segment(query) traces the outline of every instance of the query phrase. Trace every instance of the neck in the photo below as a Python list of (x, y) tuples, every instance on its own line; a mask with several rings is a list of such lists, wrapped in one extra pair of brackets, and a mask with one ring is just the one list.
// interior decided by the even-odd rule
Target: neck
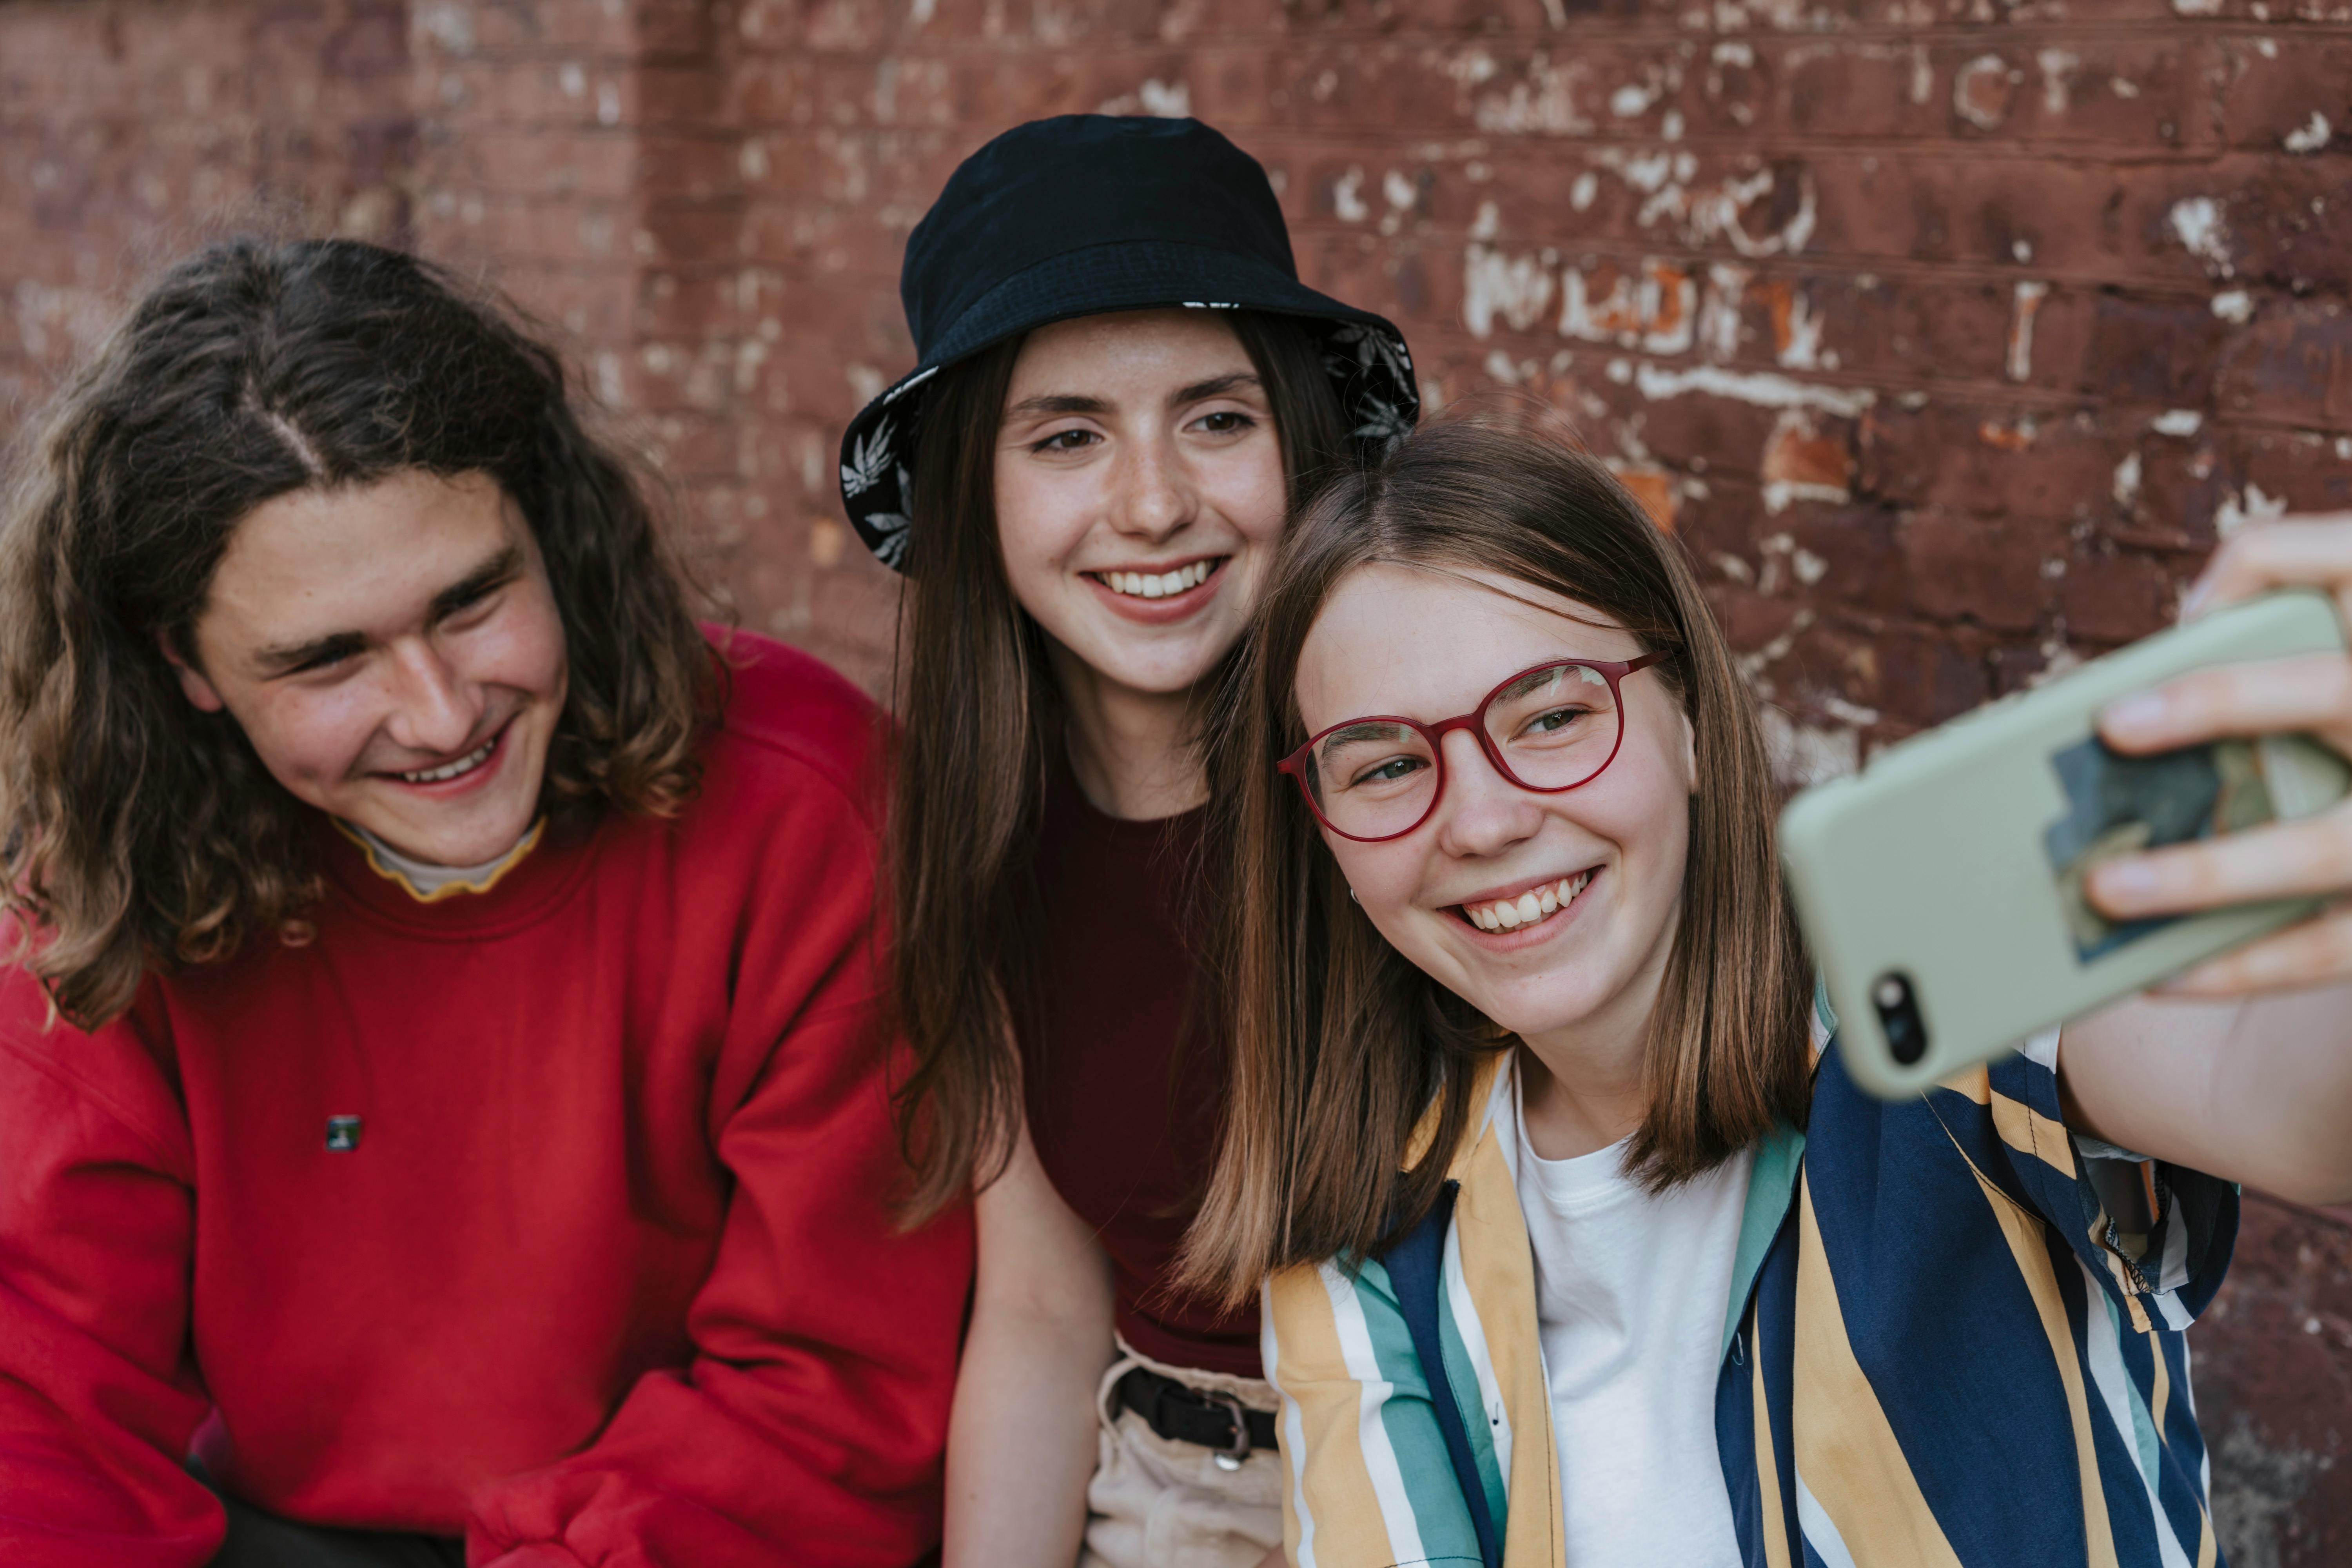
[(1188, 742), (1193, 718), (1192, 692), (1158, 693), (1139, 691), (1108, 679), (1057, 643), (1050, 650), (1066, 710), (1066, 742), (1072, 769), (1084, 794), (1096, 808), (1116, 818), (1146, 821), (1173, 816), (1200, 805), (1206, 798), (1205, 776)]
[(1574, 1025), (1520, 1037), (1521, 1103), (1528, 1139), (1538, 1157), (1554, 1160), (1573, 1158), (1608, 1147), (1637, 1131), (1647, 1116), (1651, 1100), (1646, 1070), (1650, 1026), (1663, 986), (1675, 926), (1670, 921), (1667, 939), (1660, 942), (1647, 963), (1617, 994)]

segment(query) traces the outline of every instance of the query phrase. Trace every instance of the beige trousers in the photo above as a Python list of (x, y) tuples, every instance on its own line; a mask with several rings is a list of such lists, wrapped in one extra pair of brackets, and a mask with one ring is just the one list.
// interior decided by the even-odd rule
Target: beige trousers
[(1097, 1389), (1098, 1462), (1087, 1493), (1089, 1513), (1077, 1568), (1252, 1568), (1282, 1542), (1282, 1460), (1271, 1450), (1253, 1452), (1234, 1471), (1219, 1467), (1210, 1448), (1158, 1436), (1138, 1414), (1118, 1405), (1115, 1389), (1126, 1371), (1140, 1366), (1202, 1391), (1230, 1394), (1249, 1408), (1276, 1412), (1279, 1400), (1269, 1384), (1260, 1380), (1164, 1365), (1139, 1355), (1124, 1342)]

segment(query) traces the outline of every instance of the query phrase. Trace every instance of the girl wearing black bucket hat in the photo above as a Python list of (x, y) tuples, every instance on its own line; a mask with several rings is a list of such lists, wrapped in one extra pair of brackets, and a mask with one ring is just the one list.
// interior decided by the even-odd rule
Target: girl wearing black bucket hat
[(1302, 286), (1276, 197), (1257, 163), (1198, 121), (1076, 116), (1016, 127), (961, 164), (909, 241), (900, 289), (921, 363), (857, 416), (843, 441), (841, 478), (848, 515), (876, 555), (906, 574), (892, 828), (895, 1008), (918, 1062), (899, 1103), (923, 1217), (976, 1191), (982, 1256), (950, 1444), (946, 1562), (1246, 1568), (1280, 1551), (1279, 1460), (1254, 1308), (1232, 1313), (1180, 1285), (1181, 1252), (1225, 1121), (1227, 1030), (1192, 957), (1209, 910), (1193, 873), (1209, 813), (1197, 745), (1210, 698), (1249, 616), (1286, 517), (1327, 471), (1383, 447), (1411, 426), (1419, 406), (1405, 343), (1389, 322)]

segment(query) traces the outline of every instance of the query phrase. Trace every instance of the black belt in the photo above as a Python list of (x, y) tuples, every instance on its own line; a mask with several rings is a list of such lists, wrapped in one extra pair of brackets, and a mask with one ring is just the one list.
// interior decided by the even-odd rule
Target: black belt
[(1270, 1413), (1251, 1409), (1229, 1394), (1205, 1392), (1138, 1366), (1123, 1375), (1116, 1388), (1120, 1405), (1139, 1414), (1158, 1436), (1217, 1450), (1220, 1458), (1244, 1459), (1254, 1450), (1277, 1448), (1276, 1418)]

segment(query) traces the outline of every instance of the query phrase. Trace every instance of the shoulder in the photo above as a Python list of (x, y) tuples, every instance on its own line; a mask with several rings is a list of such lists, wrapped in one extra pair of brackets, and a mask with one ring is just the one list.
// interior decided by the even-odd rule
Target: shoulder
[(834, 797), (871, 828), (878, 825), (879, 781), (875, 770), (883, 719), (875, 703), (855, 685), (816, 658), (756, 634), (708, 628), (723, 663), (724, 698), (720, 717), (704, 748), (704, 795), (734, 806), (776, 801), (781, 795)]
[(52, 1015), (46, 990), (20, 961), (0, 964), (0, 1133), (21, 1152), (28, 1137), (71, 1142), (88, 1131), (74, 1124), (79, 1113), (92, 1110), (137, 1136), (159, 1166), (193, 1179), (163, 982), (152, 974), (145, 978), (129, 1012), (87, 1031)]

